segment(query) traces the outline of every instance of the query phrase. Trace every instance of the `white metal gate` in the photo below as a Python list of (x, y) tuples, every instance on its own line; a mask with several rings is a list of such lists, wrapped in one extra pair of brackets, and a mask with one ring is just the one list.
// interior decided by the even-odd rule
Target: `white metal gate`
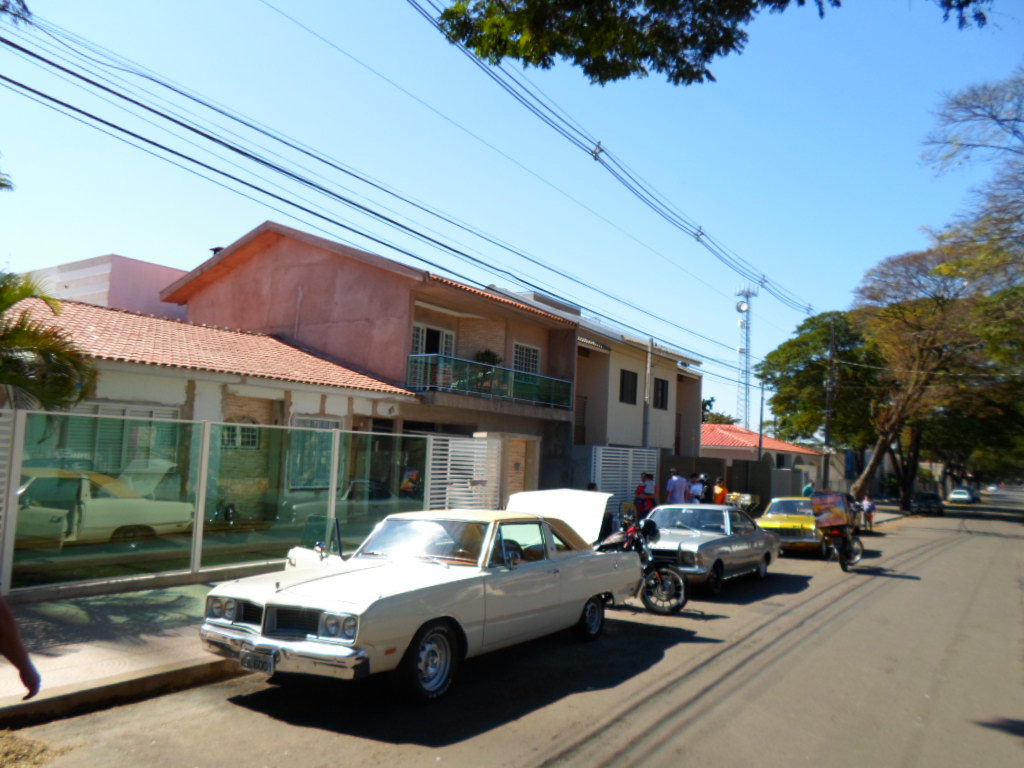
[(14, 416), (13, 411), (6, 409), (0, 409), (0, 533), (3, 529), (2, 520), (5, 515), (9, 491), (11, 460), (14, 429)]
[(649, 472), (657, 479), (659, 450), (638, 448), (597, 446), (593, 449), (591, 475), (599, 491), (614, 494), (608, 503), (608, 511), (619, 512), (623, 502), (633, 502), (636, 487), (640, 484), (640, 476), (642, 472)]
[(500, 504), (501, 474), (501, 441), (494, 438), (460, 438), (431, 436), (428, 449), (430, 458), (428, 501), (430, 509), (498, 509)]

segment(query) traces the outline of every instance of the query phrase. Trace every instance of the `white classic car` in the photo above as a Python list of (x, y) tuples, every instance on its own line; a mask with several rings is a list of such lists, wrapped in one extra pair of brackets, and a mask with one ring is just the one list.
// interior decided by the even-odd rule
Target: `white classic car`
[(416, 699), (433, 700), (447, 692), (463, 659), (572, 627), (581, 639), (595, 639), (603, 629), (605, 603), (621, 601), (635, 593), (642, 574), (636, 553), (597, 553), (572, 526), (559, 519), (526, 512), (457, 510), (397, 513), (384, 519), (348, 560), (331, 553), (338, 532), (335, 521), (311, 519), (308, 526), (318, 526), (320, 543), (291, 550), (287, 570), (223, 583), (210, 592), (200, 636), (207, 651), (240, 661), (242, 667), (267, 674), (302, 673), (350, 680), (396, 669), (401, 683)]
[(127, 476), (116, 478), (96, 472), (44, 467), (24, 467), (18, 492), (19, 506), (18, 538), (24, 533), (26, 544), (39, 538), (41, 533), (58, 547), (66, 543), (80, 542), (133, 541), (158, 535), (187, 533), (191, 530), (195, 508), (192, 503), (148, 498), (130, 484)]

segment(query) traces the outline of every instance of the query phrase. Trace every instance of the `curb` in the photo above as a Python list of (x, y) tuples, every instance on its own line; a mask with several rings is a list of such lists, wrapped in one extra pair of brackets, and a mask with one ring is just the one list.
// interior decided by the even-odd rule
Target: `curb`
[(234, 660), (221, 659), (210, 661), (198, 661), (187, 665), (175, 664), (155, 668), (141, 676), (120, 676), (97, 681), (86, 688), (75, 686), (52, 689), (42, 698), (0, 706), (0, 723), (4, 727), (32, 725), (93, 711), (158, 695), (248, 674)]

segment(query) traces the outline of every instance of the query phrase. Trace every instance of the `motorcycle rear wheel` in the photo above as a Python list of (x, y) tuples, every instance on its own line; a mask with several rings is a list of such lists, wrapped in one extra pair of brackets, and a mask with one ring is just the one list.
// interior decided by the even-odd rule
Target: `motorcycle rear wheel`
[(851, 565), (855, 565), (860, 562), (864, 554), (864, 547), (861, 540), (856, 536), (851, 538), (850, 549), (850, 556), (847, 561)]
[(644, 582), (641, 589), (640, 596), (645, 608), (654, 613), (664, 615), (672, 614), (680, 612), (688, 601), (688, 593), (686, 581), (679, 571), (668, 565), (656, 566), (650, 573), (645, 575)]
[(851, 566), (859, 563), (863, 556), (864, 552), (864, 547), (858, 536), (852, 536), (849, 540), (837, 544), (837, 550), (839, 557), (839, 562), (843, 572), (848, 571)]

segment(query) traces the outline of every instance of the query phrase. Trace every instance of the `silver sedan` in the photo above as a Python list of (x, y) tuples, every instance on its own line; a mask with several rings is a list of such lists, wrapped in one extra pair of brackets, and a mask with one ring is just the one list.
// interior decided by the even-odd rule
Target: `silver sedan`
[(778, 536), (762, 529), (747, 515), (737, 508), (725, 505), (698, 504), (660, 505), (648, 515), (658, 524), (660, 539), (652, 548), (655, 559), (675, 563), (691, 585), (705, 585), (711, 594), (719, 594), (725, 580), (752, 573), (761, 578), (766, 576), (769, 565), (779, 557), (780, 543)]

